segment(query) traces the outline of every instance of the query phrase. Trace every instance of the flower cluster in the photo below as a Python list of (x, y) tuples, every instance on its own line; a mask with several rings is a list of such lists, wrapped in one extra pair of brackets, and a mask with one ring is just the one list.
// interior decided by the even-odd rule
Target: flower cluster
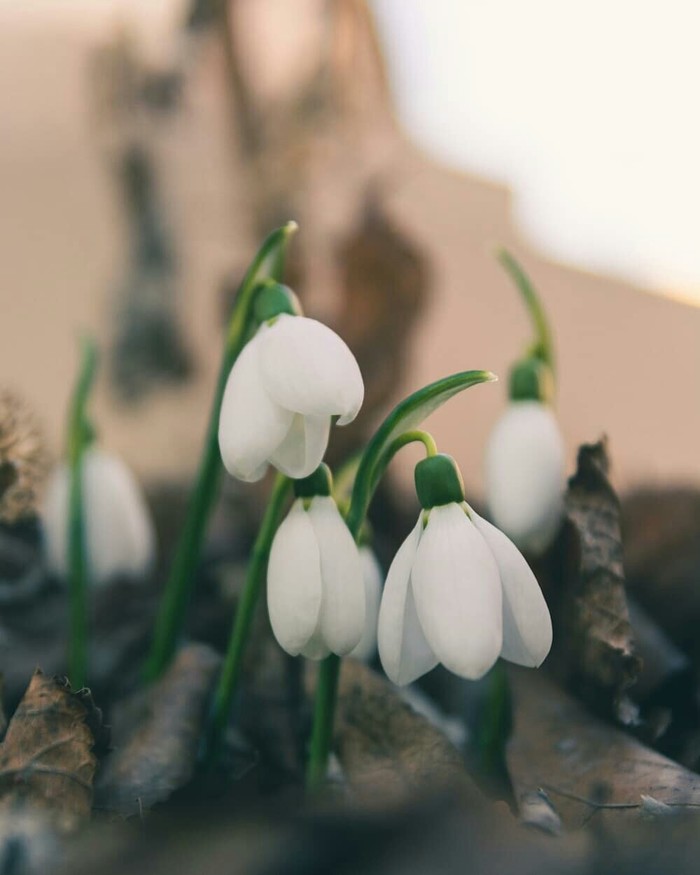
[(343, 341), (328, 328), (300, 315), (291, 293), (281, 294), (279, 285), (274, 290), (275, 308), (264, 307), (264, 318), (232, 368), (225, 390), (219, 426), (219, 443), (224, 463), (231, 474), (248, 481), (260, 480), (270, 463), (295, 481), (295, 501), (271, 543), (267, 579), (268, 610), (274, 634), (285, 652), (313, 659), (354, 654), (369, 659), (377, 643), (382, 664), (391, 681), (408, 684), (440, 663), (460, 676), (474, 679), (483, 676), (500, 656), (523, 665), (539, 666), (551, 648), (552, 630), (549, 613), (535, 576), (511, 540), (467, 506), (459, 469), (450, 457), (432, 454), (416, 467), (416, 489), (423, 508), (417, 523), (391, 564), (383, 594), (376, 560), (366, 547), (360, 552), (333, 496), (330, 472), (322, 463), (333, 415), (341, 425), (356, 417), (363, 398), (362, 378), (354, 357)]

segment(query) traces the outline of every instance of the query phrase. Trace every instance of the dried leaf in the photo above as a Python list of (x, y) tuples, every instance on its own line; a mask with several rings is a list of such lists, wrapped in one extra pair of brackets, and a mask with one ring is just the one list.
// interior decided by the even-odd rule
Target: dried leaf
[(700, 619), (700, 503), (700, 490), (691, 488), (673, 489), (648, 489), (635, 492), (622, 502), (622, 522), (625, 550), (625, 564), (630, 591), (661, 627), (675, 642), (700, 662), (700, 647), (696, 630)]
[(616, 715), (623, 691), (635, 681), (641, 665), (635, 653), (626, 599), (618, 499), (608, 479), (608, 460), (605, 442), (583, 446), (579, 450), (577, 471), (569, 481), (566, 497), (566, 566), (564, 570), (559, 604), (555, 613), (555, 650), (551, 665), (592, 709)]
[(514, 731), (507, 748), (507, 762), (517, 801), (526, 800), (541, 789), (545, 791), (565, 826), (573, 829), (585, 824), (592, 815), (603, 819), (637, 818), (644, 807), (643, 796), (650, 796), (661, 803), (676, 808), (700, 806), (700, 777), (645, 746), (620, 730), (601, 722), (590, 714), (542, 674), (519, 669), (511, 669), (510, 674), (514, 703)]
[(129, 703), (128, 714), (131, 722), (123, 732), (125, 739), (107, 760), (100, 776), (96, 793), (96, 806), (128, 816), (139, 812), (167, 799), (175, 790), (185, 785), (192, 777), (199, 748), (207, 705), (221, 659), (209, 646), (191, 645), (181, 650), (168, 671), (158, 683), (139, 694), (137, 700)]
[(372, 806), (381, 806), (415, 796), (416, 792), (450, 788), (472, 798), (481, 795), (465, 771), (461, 756), (447, 738), (407, 704), (389, 683), (362, 663), (345, 659), (341, 672), (336, 723), (336, 749), (351, 788), (362, 801)]
[(24, 805), (48, 811), (62, 828), (72, 828), (80, 821), (88, 818), (92, 807), (93, 781), (97, 763), (93, 730), (103, 737), (99, 713), (92, 703), (89, 693), (72, 693), (66, 681), (47, 677), (37, 669), (24, 696), (10, 722), (4, 740), (0, 746), (0, 810), (11, 810)]

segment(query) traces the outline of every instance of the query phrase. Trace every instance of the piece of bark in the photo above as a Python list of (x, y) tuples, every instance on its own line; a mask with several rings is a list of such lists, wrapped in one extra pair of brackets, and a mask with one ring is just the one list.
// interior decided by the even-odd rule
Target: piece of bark
[(343, 662), (339, 686), (335, 733), (335, 748), (353, 794), (364, 804), (379, 807), (411, 798), (420, 793), (450, 789), (471, 798), (482, 796), (465, 771), (461, 755), (446, 737), (407, 704), (389, 683), (362, 663), (348, 659)]
[(37, 670), (7, 729), (4, 740), (0, 746), (0, 810), (11, 811), (27, 807), (46, 811), (60, 829), (70, 830), (89, 817), (92, 808), (93, 784), (97, 761), (94, 749), (97, 735), (102, 742), (102, 731), (99, 712), (94, 707), (88, 691), (73, 693), (65, 680), (47, 677)]
[(675, 809), (700, 807), (700, 777), (643, 745), (625, 733), (600, 721), (587, 712), (542, 673), (511, 668), (509, 673), (514, 701), (514, 729), (506, 751), (507, 763), (517, 802), (530, 799), (532, 794), (543, 789), (566, 828), (582, 827), (593, 816), (604, 819), (638, 818), (644, 807), (642, 796), (649, 796)]
[[(193, 644), (181, 649), (165, 675), (151, 687), (139, 692), (127, 707), (116, 736), (118, 746), (107, 760), (101, 773), (96, 791), (96, 806), (128, 816), (139, 813), (168, 798), (192, 778), (201, 741), (207, 705), (221, 660), (212, 649), (204, 645)], [(124, 738), (119, 745), (119, 734)]]
[(625, 565), (630, 591), (667, 634), (698, 663), (700, 659), (700, 645), (697, 634), (697, 628), (700, 621), (700, 490), (691, 488), (637, 490), (622, 501), (622, 527), (624, 535)]
[(619, 718), (624, 691), (635, 682), (640, 666), (636, 655), (626, 599), (618, 499), (608, 479), (609, 465), (605, 441), (580, 447), (576, 474), (570, 478), (565, 498), (567, 524), (564, 530), (565, 560), (558, 592), (554, 593), (554, 646), (550, 668), (595, 711)]

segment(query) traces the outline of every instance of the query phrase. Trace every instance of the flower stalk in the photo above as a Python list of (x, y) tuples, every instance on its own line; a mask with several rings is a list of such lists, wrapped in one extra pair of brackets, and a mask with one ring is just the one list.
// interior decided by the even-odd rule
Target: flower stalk
[(88, 339), (83, 339), (80, 369), (71, 404), (68, 433), (68, 454), (70, 477), (69, 495), (68, 542), (70, 618), (70, 629), (68, 663), (69, 679), (75, 689), (82, 688), (86, 684), (88, 662), (87, 651), (88, 624), (87, 619), (88, 560), (86, 552), (82, 475), (83, 452), (92, 440), (92, 429), (86, 415), (85, 409), (94, 380), (97, 364), (97, 352), (94, 343)]
[(297, 229), (296, 222), (289, 222), (268, 236), (250, 265), (240, 287), (229, 324), (202, 455), (182, 534), (180, 538), (156, 623), (153, 642), (144, 671), (146, 681), (154, 681), (160, 676), (171, 660), (181, 634), (194, 583), (195, 570), (200, 557), (207, 524), (218, 490), (222, 468), (218, 444), (218, 435), (220, 411), (227, 380), (232, 367), (245, 345), (249, 331), (255, 299), (261, 283), (268, 278), (279, 278), (276, 274), (283, 266), (283, 254), (289, 238)]
[(221, 750), (222, 741), (241, 671), (245, 650), (249, 637), (255, 610), (259, 599), (272, 543), (292, 481), (281, 473), (276, 478), (256, 540), (253, 547), (239, 604), (236, 611), (226, 655), (213, 702), (208, 738), (205, 751), (205, 759), (210, 764), (215, 763)]
[(553, 376), (555, 372), (555, 362), (552, 336), (544, 309), (529, 278), (520, 264), (510, 252), (503, 248), (497, 251), (498, 260), (508, 273), (514, 282), (522, 297), (533, 324), (535, 338), (527, 354), (526, 358), (535, 358), (547, 365)]

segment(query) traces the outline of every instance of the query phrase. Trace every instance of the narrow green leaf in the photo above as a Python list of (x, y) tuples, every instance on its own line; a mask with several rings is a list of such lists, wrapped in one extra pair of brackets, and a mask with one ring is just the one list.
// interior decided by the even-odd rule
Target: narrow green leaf
[(392, 455), (390, 448), (401, 435), (415, 429), (425, 419), (455, 395), (474, 385), (497, 380), (496, 376), (488, 371), (472, 370), (451, 375), (426, 386), (404, 399), (390, 412), (369, 443), (363, 455), (355, 480), (351, 504), (346, 522), (354, 536), (358, 535), (373, 494)]

